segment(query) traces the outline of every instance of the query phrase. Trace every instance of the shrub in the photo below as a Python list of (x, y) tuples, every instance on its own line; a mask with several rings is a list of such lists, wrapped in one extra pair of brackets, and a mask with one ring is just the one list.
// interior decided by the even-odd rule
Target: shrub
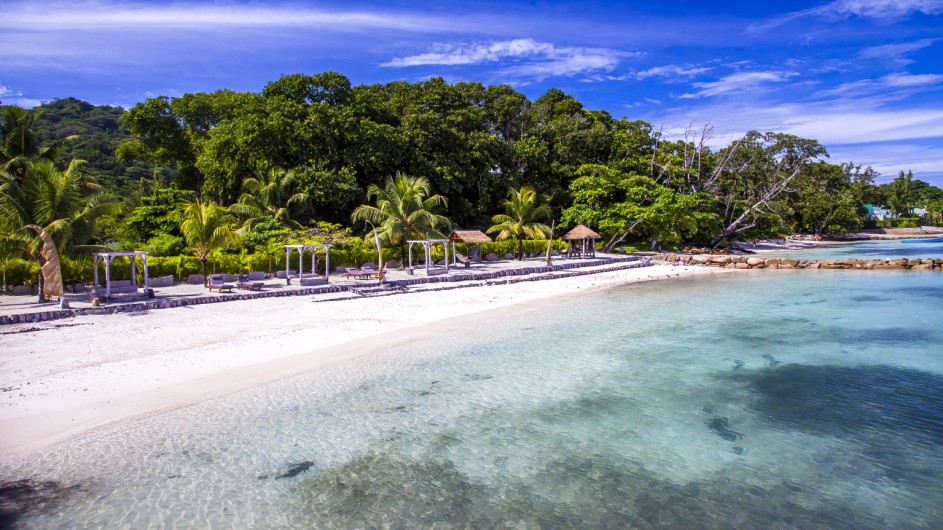
[(36, 262), (17, 258), (14, 258), (0, 262), (0, 269), (2, 269), (6, 285), (14, 286), (17, 285), (36, 285), (39, 271), (39, 267)]

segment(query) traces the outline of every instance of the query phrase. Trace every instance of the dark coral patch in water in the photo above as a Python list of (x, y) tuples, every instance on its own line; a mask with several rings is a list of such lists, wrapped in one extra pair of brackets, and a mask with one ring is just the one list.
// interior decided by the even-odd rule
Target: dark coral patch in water
[(33, 511), (48, 509), (52, 508), (71, 490), (76, 488), (64, 488), (56, 482), (48, 481), (37, 482), (29, 480), (18, 480), (20, 481), (0, 483), (0, 529), (16, 528), (16, 522), (23, 516)]
[(847, 367), (843, 366), (816, 366), (792, 364), (749, 373), (743, 372), (721, 376), (747, 383), (754, 392), (755, 398), (750, 406), (765, 417), (805, 431), (842, 437), (852, 436), (858, 433), (879, 431), (887, 435), (906, 438), (912, 442), (943, 447), (943, 376), (923, 371), (884, 365)]

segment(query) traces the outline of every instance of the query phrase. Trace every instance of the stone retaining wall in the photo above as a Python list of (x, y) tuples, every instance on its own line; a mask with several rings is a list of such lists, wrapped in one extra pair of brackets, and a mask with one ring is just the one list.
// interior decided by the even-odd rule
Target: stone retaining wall
[[(298, 289), (242, 292), (221, 294), (211, 294), (188, 298), (159, 298), (145, 301), (109, 304), (91, 308), (59, 309), (9, 315), (0, 315), (0, 325), (24, 323), (34, 323), (82, 315), (94, 315), (139, 312), (151, 310), (230, 301), (273, 297), (298, 296), (351, 292), (363, 286), (356, 284), (326, 285)], [(393, 288), (419, 284), (464, 282), (480, 280), (485, 285), (511, 283), (577, 276), (648, 266), (652, 264), (648, 258), (627, 256), (589, 260), (582, 260), (543, 266), (486, 272), (465, 272), (443, 276), (419, 277), (389, 281), (383, 284)], [(430, 290), (443, 290), (461, 287), (456, 285), (445, 285)], [(584, 270), (571, 270), (589, 267), (606, 267), (602, 269)]]
[(770, 258), (753, 255), (714, 255), (700, 254), (696, 255), (678, 254), (659, 254), (652, 256), (652, 262), (658, 263), (713, 266), (731, 269), (846, 269), (868, 270), (941, 270), (943, 266), (943, 259), (934, 258), (914, 259), (903, 258), (895, 259), (854, 259), (832, 260)]

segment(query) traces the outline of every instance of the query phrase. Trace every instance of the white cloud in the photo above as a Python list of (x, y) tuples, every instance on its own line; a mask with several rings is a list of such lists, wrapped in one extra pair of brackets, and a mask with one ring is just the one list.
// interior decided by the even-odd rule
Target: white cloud
[(23, 93), (10, 88), (4, 85), (0, 85), (0, 100), (5, 105), (13, 105), (25, 108), (31, 108), (40, 105), (42, 102), (36, 99), (25, 97)]
[(933, 74), (891, 74), (881, 78), (882, 83), (891, 87), (904, 87), (927, 86), (939, 85), (943, 80), (943, 75)]
[(618, 64), (619, 58), (628, 55), (608, 49), (558, 46), (550, 43), (536, 41), (532, 39), (513, 39), (515, 40), (476, 44), (439, 44), (431, 51), (417, 55), (395, 58), (380, 65), (385, 67), (442, 66), (465, 65), (506, 62), (512, 63), (501, 70), (506, 74), (533, 77), (540, 79), (557, 76), (566, 76), (586, 72), (610, 71)]
[(691, 99), (724, 95), (756, 89), (765, 84), (783, 82), (798, 74), (790, 72), (764, 71), (754, 72), (737, 72), (723, 77), (716, 81), (691, 83), (700, 91), (681, 95), (681, 99)]
[(901, 169), (913, 169), (917, 177), (929, 182), (931, 177), (943, 175), (943, 108), (930, 106), (902, 108), (892, 108), (868, 99), (839, 98), (828, 101), (764, 105), (760, 103), (746, 104), (728, 101), (673, 110), (652, 122), (657, 125), (662, 123), (665, 134), (672, 138), (681, 138), (689, 124), (712, 122), (716, 128), (709, 144), (712, 149), (718, 149), (726, 146), (749, 130), (780, 132), (817, 140), (828, 149), (834, 163), (852, 161), (873, 167), (884, 174), (894, 173)]
[(27, 29), (34, 31), (43, 30), (83, 31), (117, 29), (205, 28), (216, 29), (231, 27), (281, 27), (329, 29), (335, 31), (382, 28), (434, 33), (460, 24), (460, 20), (412, 14), (397, 14), (367, 11), (335, 11), (300, 7), (296, 4), (280, 7), (255, 4), (239, 4), (217, 3), (200, 5), (172, 3), (165, 4), (138, 2), (85, 2), (19, 2), (4, 6), (4, 15), (0, 20), (0, 29), (21, 31)]
[(895, 66), (902, 67), (909, 65), (914, 61), (906, 56), (910, 53), (932, 45), (937, 39), (928, 39), (909, 42), (874, 46), (863, 49), (858, 55), (862, 59), (875, 59), (886, 60)]
[(943, 1), (939, 0), (836, 0), (822, 6), (808, 10), (812, 14), (847, 16), (849, 15), (881, 19), (902, 17), (919, 12), (931, 15), (943, 13)]
[(680, 66), (682, 65), (667, 65), (650, 68), (650, 69), (634, 73), (635, 79), (641, 80), (652, 77), (679, 78), (690, 78), (700, 74), (705, 73), (713, 69), (710, 67), (697, 67), (690, 65)]
[(819, 98), (826, 97), (869, 97), (887, 101), (903, 98), (917, 92), (934, 89), (943, 82), (943, 75), (933, 74), (917, 74), (898, 73), (887, 75), (877, 79), (866, 79), (842, 84), (830, 89), (819, 91), (814, 95)]
[(393, 59), (380, 66), (395, 67), (404, 67), (428, 65), (463, 65), (497, 61), (507, 58), (517, 58), (533, 56), (550, 56), (559, 54), (552, 44), (537, 42), (531, 39), (515, 39), (515, 40), (482, 44), (467, 45), (445, 44), (437, 45), (434, 50), (423, 54)]
[(943, 0), (835, 0), (817, 7), (789, 13), (785, 15), (750, 27), (754, 31), (761, 31), (770, 29), (794, 20), (809, 17), (814, 18), (837, 19), (854, 16), (887, 21), (893, 21), (908, 17), (916, 13), (922, 13), (928, 15), (935, 15), (943, 13)]

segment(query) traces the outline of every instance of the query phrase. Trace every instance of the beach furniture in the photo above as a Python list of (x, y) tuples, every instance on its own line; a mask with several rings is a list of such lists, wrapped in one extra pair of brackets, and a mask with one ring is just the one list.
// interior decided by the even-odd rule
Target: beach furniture
[(345, 276), (347, 278), (364, 279), (368, 279), (373, 273), (365, 271), (360, 268), (352, 267), (346, 267), (346, 271)]
[(260, 291), (265, 282), (259, 281), (253, 281), (248, 274), (242, 274), (238, 276), (237, 285), (239, 289), (255, 290)]
[(464, 256), (460, 254), (454, 254), (455, 258), (457, 262), (463, 264), (464, 268), (470, 268), (472, 261), (471, 259)]
[(379, 272), (372, 263), (366, 263), (361, 266), (360, 269), (362, 273), (366, 274), (367, 278), (369, 278), (372, 276), (379, 277)]
[(231, 292), (235, 285), (225, 282), (221, 274), (213, 274), (208, 277), (208, 284), (207, 286), (210, 291), (216, 290), (220, 292), (220, 293), (224, 290)]

